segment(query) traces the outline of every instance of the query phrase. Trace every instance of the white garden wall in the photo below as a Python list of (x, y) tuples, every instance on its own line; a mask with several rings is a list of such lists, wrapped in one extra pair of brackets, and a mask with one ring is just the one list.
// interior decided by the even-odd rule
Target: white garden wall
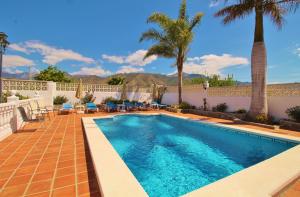
[[(194, 86), (183, 86), (183, 100), (197, 107), (203, 106), (203, 98), (207, 98), (207, 101), (209, 108), (225, 102), (229, 107), (228, 111), (234, 111), (240, 109), (244, 109), (248, 110), (250, 105), (251, 91), (251, 86), (215, 87), (204, 90), (202, 86), (198, 85)], [(53, 105), (53, 98), (58, 95), (63, 95), (67, 97), (72, 104), (77, 103), (78, 99), (75, 98), (75, 94), (78, 84), (72, 83), (67, 84), (41, 81), (17, 80), (7, 80), (3, 80), (3, 90), (13, 90), (25, 96), (34, 97), (36, 93), (45, 99), (47, 105)], [(270, 114), (276, 118), (287, 118), (285, 112), (287, 108), (300, 105), (300, 86), (299, 82), (294, 84), (286, 84), (268, 85), (268, 105)], [(89, 90), (94, 90), (94, 95), (96, 98), (96, 103), (101, 103), (105, 98), (109, 97), (120, 98), (122, 89), (122, 86), (111, 86), (104, 84), (83, 84), (84, 93)], [(127, 93), (128, 100), (134, 100), (150, 102), (152, 98), (151, 89), (138, 87), (130, 87)], [(177, 87), (167, 87), (167, 92), (163, 95), (162, 103), (167, 104), (176, 104), (178, 99), (177, 92)]]
[(0, 141), (8, 136), (21, 127), (24, 121), (18, 109), (18, 107), (23, 107), (29, 118), (31, 116), (30, 111), (30, 103), (36, 102), (38, 100), (43, 98), (35, 98), (33, 99), (29, 99), (17, 101), (10, 102), (8, 103), (4, 103), (0, 104)]
[[(127, 98), (130, 100), (137, 100), (143, 102), (143, 101), (150, 102), (151, 100), (151, 95), (150, 93), (134, 92), (127, 92)], [(112, 97), (115, 98), (120, 99), (121, 95), (121, 93), (119, 92), (94, 92), (94, 96), (96, 97), (95, 103), (101, 103), (102, 101), (108, 97)], [(75, 98), (76, 91), (57, 91), (55, 94), (55, 96), (66, 96), (71, 103), (78, 103), (79, 101), (79, 99)]]
[[(208, 90), (204, 90), (201, 86), (188, 86), (183, 88), (183, 92), (182, 94), (183, 100), (194, 106), (199, 107), (203, 106), (203, 98), (207, 98), (207, 104), (210, 109), (218, 104), (222, 103), (226, 103), (228, 106), (228, 111), (235, 111), (239, 109), (244, 109), (249, 110), (251, 99), (251, 87), (249, 86), (228, 87), (220, 88), (209, 88)], [(286, 109), (295, 106), (300, 105), (300, 84), (281, 84), (279, 85), (272, 85), (268, 86), (268, 105), (270, 114), (277, 119), (287, 118)], [(176, 87), (168, 87), (168, 91), (163, 95), (162, 103), (170, 105), (178, 103), (178, 96)]]

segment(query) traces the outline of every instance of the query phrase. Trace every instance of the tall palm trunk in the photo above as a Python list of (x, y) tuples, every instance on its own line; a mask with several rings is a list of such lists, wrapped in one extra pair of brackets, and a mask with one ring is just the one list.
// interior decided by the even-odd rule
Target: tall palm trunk
[(178, 69), (178, 103), (181, 104), (182, 102), (182, 78), (183, 66), (181, 65), (182, 66), (178, 66), (177, 71)]
[(261, 114), (268, 115), (267, 98), (266, 73), (267, 73), (267, 63), (266, 50), (264, 42), (263, 18), (262, 6), (258, 6), (255, 11), (256, 11), (255, 29), (254, 38), (254, 42), (252, 50), (251, 61), (251, 66), (252, 88), (252, 92), (251, 103), (249, 112), (249, 116), (254, 119), (257, 115)]
[(183, 53), (183, 49), (181, 48), (179, 48), (179, 52), (177, 58), (177, 63), (176, 61), (177, 66), (178, 78), (178, 103), (181, 104), (182, 102), (182, 77), (184, 57)]

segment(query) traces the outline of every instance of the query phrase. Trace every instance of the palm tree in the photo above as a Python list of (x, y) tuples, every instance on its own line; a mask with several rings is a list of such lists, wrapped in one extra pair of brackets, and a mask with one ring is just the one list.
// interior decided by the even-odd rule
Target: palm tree
[(149, 48), (144, 58), (145, 59), (153, 55), (156, 55), (160, 57), (171, 58), (176, 58), (176, 63), (178, 75), (178, 103), (180, 104), (182, 101), (182, 79), (183, 65), (186, 59), (189, 48), (189, 46), (193, 39), (193, 30), (200, 22), (203, 15), (202, 13), (198, 13), (194, 16), (192, 20), (189, 20), (186, 11), (186, 0), (182, 0), (180, 8), (179, 15), (177, 19), (171, 19), (166, 15), (162, 13), (154, 13), (148, 18), (147, 22), (156, 24), (161, 28), (158, 30), (152, 28), (142, 34), (140, 41), (149, 40), (153, 40), (157, 42)]
[(255, 24), (254, 41), (252, 49), (251, 60), (252, 93), (251, 103), (249, 113), (248, 115), (252, 118), (254, 118), (258, 115), (263, 115), (267, 116), (268, 112), (267, 101), (267, 90), (266, 81), (267, 63), (266, 50), (264, 42), (264, 34), (263, 23), (264, 15), (268, 15), (277, 27), (281, 28), (284, 22), (283, 15), (291, 11), (295, 11), (300, 4), (300, 0), (235, 0), (238, 2), (236, 4), (230, 5), (222, 9), (215, 14), (216, 17), (223, 17), (223, 23), (227, 24), (237, 19), (245, 17), (253, 12), (255, 13)]

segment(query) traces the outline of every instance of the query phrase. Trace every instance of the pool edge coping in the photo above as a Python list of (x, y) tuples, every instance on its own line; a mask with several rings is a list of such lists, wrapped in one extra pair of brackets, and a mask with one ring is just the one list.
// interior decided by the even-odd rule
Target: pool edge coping
[(138, 181), (132, 173), (125, 163), (114, 149), (108, 140), (93, 120), (96, 117), (83, 117), (82, 120), (91, 156), (100, 191), (102, 195), (100, 196), (112, 196), (116, 197), (120, 196), (134, 196), (141, 197), (148, 196)]
[[(208, 124), (217, 125), (226, 128), (236, 129), (242, 132), (251, 133), (257, 135), (296, 142), (300, 143), (300, 137), (290, 136), (282, 134), (268, 132), (250, 128), (244, 128), (236, 126), (202, 120), (161, 112), (155, 112), (153, 113), (129, 113), (90, 117), (83, 117), (82, 120), (87, 138), (99, 185), (101, 191), (104, 196), (111, 196), (106, 192), (112, 190), (108, 188), (117, 188), (119, 195), (114, 194), (113, 196), (123, 196), (128, 194), (130, 196), (134, 194), (134, 196), (148, 196), (138, 181), (102, 132), (100, 128), (95, 123), (94, 119), (100, 119), (109, 118), (120, 115), (136, 114), (141, 115), (163, 115), (207, 123)], [(255, 195), (262, 196), (268, 196), (276, 194), (278, 192), (295, 178), (297, 178), (300, 174), (300, 161), (300, 157), (296, 155), (300, 155), (300, 144), (275, 156), (257, 164), (244, 169), (238, 172), (190, 192), (183, 196), (192, 197), (201, 195), (210, 196), (215, 196), (220, 195), (220, 191), (224, 195), (230, 195), (238, 193), (243, 196), (251, 196)], [(107, 160), (105, 159), (100, 159), (96, 153), (103, 151), (98, 149), (99, 147), (99, 141), (95, 139), (95, 135), (101, 138), (105, 145), (104, 150), (109, 149), (112, 161), (107, 163), (117, 166), (123, 166), (121, 172), (123, 178), (128, 181), (125, 188), (123, 183), (121, 187), (117, 187), (115, 181), (111, 181), (104, 180), (107, 188), (103, 192), (103, 179), (107, 179), (102, 174), (103, 164), (100, 164), (96, 161)], [(263, 189), (259, 188), (263, 183), (266, 184)], [(92, 148), (89, 144), (98, 144), (97, 145)], [(265, 176), (266, 172), (271, 171), (272, 173)], [(128, 191), (128, 183), (132, 190)], [(240, 182), (246, 178), (247, 182)], [(96, 133), (101, 133), (101, 135), (94, 134)], [(270, 175), (275, 178), (270, 178)], [(258, 176), (261, 179), (257, 180)]]

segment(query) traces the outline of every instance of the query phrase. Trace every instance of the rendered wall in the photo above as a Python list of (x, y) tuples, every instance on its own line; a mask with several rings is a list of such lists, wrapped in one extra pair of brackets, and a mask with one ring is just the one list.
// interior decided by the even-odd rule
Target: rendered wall
[[(251, 98), (251, 86), (220, 87), (216, 88), (209, 88), (208, 90), (204, 90), (201, 86), (187, 86), (183, 88), (183, 92), (182, 94), (183, 100), (197, 107), (203, 106), (203, 98), (207, 98), (208, 107), (211, 109), (214, 106), (221, 103), (225, 103), (229, 106), (228, 111), (235, 111), (239, 109), (244, 109), (248, 110), (250, 106)], [(300, 105), (300, 84), (280, 84), (276, 85), (268, 85), (268, 101), (269, 113), (273, 116), (278, 119), (283, 118), (288, 118), (285, 112), (287, 108)], [(176, 87), (168, 87), (168, 91), (164, 94), (162, 102), (169, 105), (178, 103), (178, 96)]]

